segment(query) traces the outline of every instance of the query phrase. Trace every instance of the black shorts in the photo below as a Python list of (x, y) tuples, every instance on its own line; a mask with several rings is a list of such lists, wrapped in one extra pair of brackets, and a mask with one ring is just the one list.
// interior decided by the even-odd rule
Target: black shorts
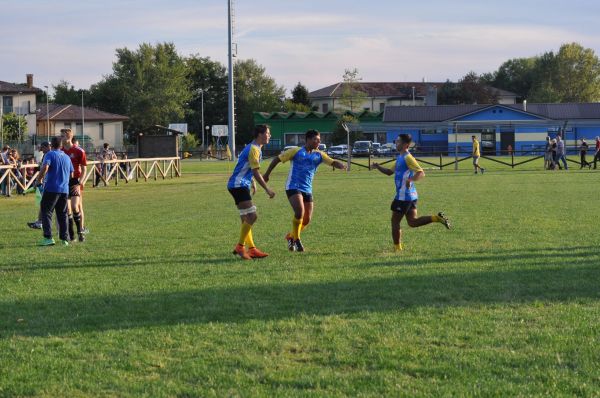
[(81, 187), (80, 182), (78, 178), (70, 178), (69, 183), (69, 189), (68, 198), (77, 197), (81, 196)]
[(247, 201), (251, 201), (252, 199), (249, 188), (241, 187), (237, 188), (229, 188), (228, 190), (233, 197), (236, 205), (237, 205), (242, 202)]
[(409, 201), (394, 200), (391, 205), (391, 210), (395, 212), (401, 213), (403, 215), (413, 208), (416, 209), (417, 207), (417, 200)]
[(297, 189), (289, 189), (291, 190), (286, 190), (286, 193), (288, 198), (292, 196), (297, 194), (301, 194), (303, 198), (303, 202), (313, 202), (313, 198), (312, 193), (309, 193), (301, 191)]

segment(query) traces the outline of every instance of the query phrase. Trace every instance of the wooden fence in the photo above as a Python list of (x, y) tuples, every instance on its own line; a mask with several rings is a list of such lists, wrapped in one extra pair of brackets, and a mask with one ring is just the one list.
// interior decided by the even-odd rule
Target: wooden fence
[[(86, 174), (80, 178), (81, 184), (91, 183), (94, 187), (102, 184), (107, 187), (112, 180), (116, 186), (122, 181), (128, 183), (133, 180), (137, 182), (142, 179), (146, 182), (150, 179), (181, 177), (181, 165), (179, 157), (169, 157), (167, 158), (150, 158), (122, 159), (106, 161), (88, 161)], [(35, 164), (24, 164), (18, 168), (12, 165), (0, 165), (0, 186), (5, 187), (5, 193), (10, 196), (15, 186), (24, 192), (33, 186), (39, 174), (39, 166)], [(27, 170), (33, 170), (29, 176)]]

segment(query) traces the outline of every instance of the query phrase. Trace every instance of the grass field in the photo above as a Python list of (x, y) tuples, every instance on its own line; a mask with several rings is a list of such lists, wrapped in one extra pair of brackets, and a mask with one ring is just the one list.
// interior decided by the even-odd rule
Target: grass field
[(461, 170), (427, 171), (426, 179), (418, 183), (420, 215), (445, 210), (455, 225), (450, 232), (438, 224), (412, 230), (404, 225), (405, 252), (396, 256), (391, 250), (389, 205), (394, 195), (393, 178), (357, 168), (348, 174), (322, 167), (315, 178), (315, 218), (303, 235), (306, 253), (287, 253), (284, 237), (292, 221), (283, 186), (287, 165), (278, 166), (271, 179), (278, 196), (270, 201), (261, 190), (255, 198), (260, 217), (253, 231), (258, 246), (272, 255), (261, 261), (243, 262), (230, 254), (239, 233), (239, 217), (224, 184), (231, 166), (223, 162), (184, 162), (184, 176), (179, 179), (86, 189), (86, 213), (91, 233), (85, 243), (64, 247), (36, 248), (41, 233), (24, 226), (36, 216), (32, 195), (0, 200), (0, 397), (27, 396), (58, 397), (97, 396), (131, 397), (280, 396), (597, 396), (600, 389), (600, 258), (598, 220), (600, 173), (592, 171), (539, 172), (540, 163), (514, 170), (490, 164), (486, 175), (473, 176), (468, 162), (461, 163)]

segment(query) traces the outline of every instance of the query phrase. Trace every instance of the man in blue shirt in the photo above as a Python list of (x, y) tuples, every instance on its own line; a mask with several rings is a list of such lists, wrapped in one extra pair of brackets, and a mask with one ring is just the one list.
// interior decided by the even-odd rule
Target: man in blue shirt
[(67, 204), (69, 188), (69, 180), (72, 176), (74, 171), (71, 160), (65, 153), (60, 150), (61, 144), (61, 138), (54, 136), (51, 141), (51, 151), (46, 154), (43, 161), (38, 178), (40, 184), (45, 178), (44, 187), (44, 191), (41, 202), (41, 209), (43, 233), (44, 238), (39, 243), (40, 246), (50, 246), (55, 244), (52, 234), (52, 214), (55, 209), (56, 211), (59, 228), (59, 235), (62, 245), (68, 246), (69, 237), (67, 227)]

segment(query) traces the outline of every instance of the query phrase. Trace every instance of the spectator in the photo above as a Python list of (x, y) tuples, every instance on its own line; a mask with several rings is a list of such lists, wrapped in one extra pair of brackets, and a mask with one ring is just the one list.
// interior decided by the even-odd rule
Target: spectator
[(563, 161), (564, 169), (568, 171), (568, 167), (566, 159), (566, 154), (564, 141), (561, 139), (561, 135), (559, 133), (556, 138), (557, 142), (557, 147), (556, 151), (557, 155), (557, 162), (560, 169), (560, 165), (559, 161)]
[(548, 135), (546, 138), (546, 142), (544, 156), (544, 169), (547, 170), (551, 170), (554, 168), (553, 163), (552, 143), (551, 139)]
[(55, 210), (59, 227), (59, 235), (62, 245), (68, 246), (69, 235), (67, 227), (67, 198), (69, 191), (69, 180), (73, 174), (73, 166), (68, 156), (60, 150), (61, 144), (61, 137), (52, 137), (51, 146), (52, 150), (45, 155), (38, 178), (39, 184), (46, 178), (44, 185), (44, 192), (42, 198), (41, 205), (43, 232), (43, 238), (39, 243), (40, 246), (50, 246), (55, 244), (52, 234), (52, 214)]
[[(37, 220), (33, 222), (28, 222), (27, 224), (30, 228), (35, 229), (42, 229), (42, 222), (41, 207), (40, 207)], [(43, 162), (43, 157), (50, 149), (50, 145), (49, 143), (45, 141), (40, 146), (40, 151), (42, 154), (42, 160)], [(42, 184), (38, 184), (38, 189), (40, 189), (40, 191), (43, 191), (43, 186)], [(41, 166), (42, 162), (38, 162), (39, 167), (41, 168)]]
[[(9, 159), (8, 161), (10, 146), (6, 145), (2, 148), (2, 152), (0, 152), (0, 166), (4, 166), (9, 165)], [(0, 185), (0, 190), (2, 194), (3, 195), (10, 196), (9, 192), (8, 179), (4, 179)], [(5, 170), (0, 170), (0, 177), (2, 177), (7, 171)]]
[(589, 147), (584, 137), (581, 139), (580, 152), (580, 169), (581, 169), (586, 166), (591, 169), (591, 165), (586, 159), (586, 155), (589, 148)]
[(557, 140), (552, 138), (551, 143), (552, 165), (551, 169), (554, 170), (556, 169), (558, 163), (557, 154)]
[(595, 145), (595, 149), (596, 151), (594, 157), (594, 169), (598, 168), (597, 167), (597, 163), (600, 159), (600, 138), (598, 135), (595, 140), (596, 140)]

